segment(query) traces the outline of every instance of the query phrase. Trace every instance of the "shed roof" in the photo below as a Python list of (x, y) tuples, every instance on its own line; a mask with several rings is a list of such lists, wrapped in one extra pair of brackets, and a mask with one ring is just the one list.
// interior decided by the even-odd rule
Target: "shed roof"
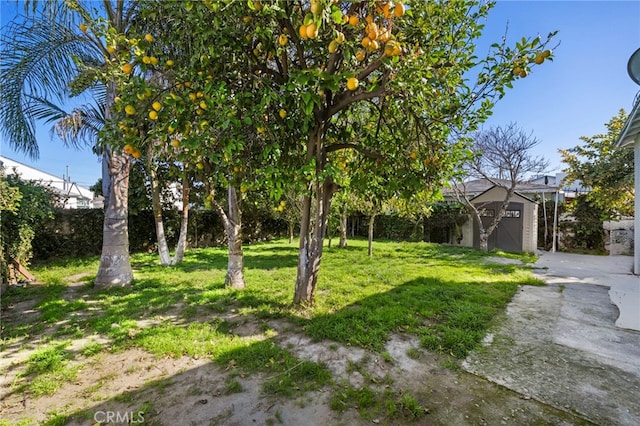
[[(485, 194), (497, 189), (501, 189), (506, 192), (506, 189), (502, 187), (495, 185), (494, 185), (479, 194), (476, 195), (470, 200), (473, 201)], [(537, 203), (536, 201), (524, 195), (520, 192), (516, 191), (512, 194), (516, 196), (517, 196), (529, 202), (533, 203)]]
[[(509, 187), (512, 183), (508, 180), (493, 179), (493, 182), (487, 179), (478, 179), (465, 182), (460, 184), (456, 184), (460, 191), (472, 197), (474, 197), (489, 190), (495, 186)], [(536, 194), (546, 192), (554, 192), (558, 190), (558, 186), (552, 186), (530, 182), (519, 182), (516, 186), (516, 192), (523, 194)], [(444, 196), (454, 196), (456, 191), (452, 188), (446, 188), (442, 191)]]

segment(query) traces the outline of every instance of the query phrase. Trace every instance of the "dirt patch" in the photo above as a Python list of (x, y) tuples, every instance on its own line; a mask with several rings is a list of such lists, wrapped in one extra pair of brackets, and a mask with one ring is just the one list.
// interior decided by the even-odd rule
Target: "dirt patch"
[[(452, 425), (547, 424), (570, 425), (587, 423), (583, 418), (534, 399), (526, 392), (514, 392), (503, 386), (456, 368), (457, 362), (447, 356), (431, 353), (421, 348), (418, 337), (406, 334), (392, 334), (381, 354), (329, 341), (312, 341), (299, 327), (282, 321), (265, 322), (249, 316), (240, 318), (232, 312), (219, 314), (221, 319), (236, 322), (232, 332), (240, 336), (266, 336), (265, 329), (269, 329), (269, 338), (299, 358), (324, 364), (332, 374), (332, 383), (319, 391), (309, 392), (289, 398), (263, 394), (262, 384), (268, 377), (258, 374), (248, 376), (233, 368), (222, 368), (208, 359), (156, 357), (140, 349), (131, 349), (115, 353), (104, 350), (95, 356), (82, 356), (82, 348), (91, 343), (100, 343), (107, 347), (109, 342), (97, 335), (73, 340), (69, 347), (76, 355), (69, 365), (80, 369), (73, 382), (65, 383), (51, 396), (36, 397), (16, 391), (25, 359), (42, 344), (37, 336), (17, 341), (3, 352), (0, 368), (2, 378), (0, 417), (15, 423), (28, 419), (40, 424), (56, 414), (73, 416), (72, 425), (136, 423), (143, 419), (146, 424), (171, 425), (366, 425), (375, 424), (392, 425), (405, 424)], [(383, 408), (367, 407), (354, 408), (355, 404), (339, 411), (332, 409), (332, 399), (348, 387), (388, 395), (391, 401), (401, 401), (405, 396), (413, 399), (421, 410), (414, 418), (403, 413), (388, 416)], [(24, 318), (15, 313), (34, 308), (25, 303), (11, 307), (9, 315), (3, 315), (3, 321), (17, 323)], [(81, 297), (81, 286), (72, 286), (63, 297)], [(139, 327), (153, 327), (156, 323), (151, 321)]]
[[(13, 392), (11, 384), (18, 369), (4, 370), (1, 415), (4, 419), (17, 422), (28, 418), (40, 424), (54, 413), (78, 414), (70, 424), (83, 425), (105, 420), (107, 413), (118, 413), (122, 416), (142, 416), (147, 423), (165, 425), (251, 425), (256, 424), (323, 425), (401, 424), (410, 421), (405, 418), (384, 418), (363, 410), (348, 409), (342, 412), (330, 409), (330, 400), (336, 388), (331, 386), (293, 398), (267, 396), (261, 391), (262, 375), (244, 376), (217, 366), (209, 360), (184, 357), (176, 359), (155, 357), (139, 349), (131, 349), (118, 353), (104, 353), (88, 358), (80, 357), (74, 362), (83, 366), (74, 383), (66, 383), (52, 396), (34, 398)], [(281, 323), (271, 323), (277, 334), (276, 341), (302, 359), (325, 363), (333, 375), (335, 383), (348, 384), (356, 388), (391, 389), (396, 395), (411, 394), (427, 411), (416, 424), (503, 424), (507, 423), (566, 424), (581, 424), (581, 419), (574, 417), (465, 372), (442, 368), (443, 357), (421, 350), (416, 337), (396, 334), (387, 343), (385, 356), (358, 348), (340, 345), (333, 342), (313, 342), (305, 335), (291, 331), (292, 327)], [(236, 393), (229, 393), (228, 383), (231, 378), (239, 383)]]

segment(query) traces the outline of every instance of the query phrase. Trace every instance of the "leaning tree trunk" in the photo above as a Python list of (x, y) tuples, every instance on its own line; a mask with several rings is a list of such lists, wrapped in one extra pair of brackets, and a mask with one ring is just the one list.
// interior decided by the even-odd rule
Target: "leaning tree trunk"
[(108, 163), (109, 182), (106, 200), (103, 230), (103, 242), (99, 268), (95, 282), (96, 287), (126, 286), (131, 284), (133, 277), (129, 255), (128, 226), (128, 195), (130, 160), (128, 155), (121, 153), (116, 153), (105, 147), (104, 154)]
[(182, 192), (182, 211), (180, 232), (172, 264), (173, 265), (179, 264), (183, 260), (187, 242), (188, 221), (189, 215), (189, 195), (190, 189), (188, 177), (188, 173), (185, 168), (183, 179)]
[(149, 156), (148, 166), (152, 197), (152, 208), (154, 219), (158, 248), (158, 252), (162, 266), (167, 266), (171, 265), (171, 258), (164, 230), (164, 227), (160, 194), (160, 187), (158, 179), (156, 166), (153, 164), (153, 160)]
[(368, 234), (368, 256), (371, 257), (373, 256), (373, 251), (372, 249), (373, 247), (372, 242), (373, 244), (374, 230), (374, 226), (376, 214), (374, 212), (369, 219)]
[(241, 227), (241, 211), (237, 194), (236, 188), (229, 184), (228, 189), (228, 201), (229, 211), (228, 215), (218, 203), (214, 202), (214, 206), (220, 215), (225, 227), (225, 230), (228, 241), (228, 264), (227, 273), (225, 279), (225, 286), (236, 289), (244, 289), (246, 286), (243, 274), (244, 261), (243, 257)]

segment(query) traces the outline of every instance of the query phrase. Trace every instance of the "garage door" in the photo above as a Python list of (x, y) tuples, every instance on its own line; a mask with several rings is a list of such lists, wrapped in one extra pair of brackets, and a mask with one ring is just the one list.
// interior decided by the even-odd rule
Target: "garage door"
[[(524, 227), (523, 216), (523, 212), (524, 204), (512, 202), (509, 205), (506, 212), (497, 227), (489, 238), (488, 244), (489, 250), (496, 249), (508, 252), (521, 252), (523, 245), (523, 231)], [(483, 225), (485, 229), (491, 224), (501, 205), (500, 201), (487, 204), (483, 202), (482, 219)], [(479, 228), (475, 219), (474, 222), (474, 247), (479, 249)]]

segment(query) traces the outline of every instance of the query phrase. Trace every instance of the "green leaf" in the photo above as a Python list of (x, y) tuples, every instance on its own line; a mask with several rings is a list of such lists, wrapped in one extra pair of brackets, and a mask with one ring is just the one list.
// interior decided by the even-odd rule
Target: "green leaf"
[(334, 5), (332, 8), (331, 18), (335, 24), (340, 24), (342, 23), (343, 15), (342, 10), (338, 7)]

